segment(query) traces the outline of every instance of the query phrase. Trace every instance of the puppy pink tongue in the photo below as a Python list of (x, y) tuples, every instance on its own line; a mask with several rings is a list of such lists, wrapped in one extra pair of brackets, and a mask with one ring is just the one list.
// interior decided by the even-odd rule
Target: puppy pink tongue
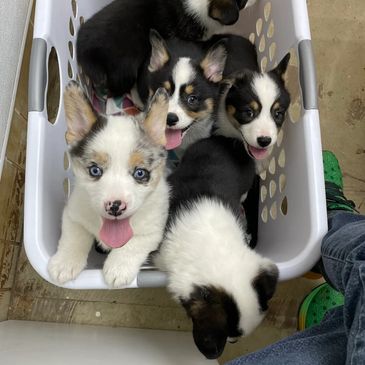
[(99, 232), (100, 239), (107, 245), (113, 248), (117, 248), (121, 247), (127, 243), (131, 239), (133, 235), (133, 231), (130, 225), (129, 218), (124, 219), (120, 220), (112, 219), (107, 219), (103, 218), (102, 226)]
[(177, 148), (182, 142), (182, 130), (176, 129), (171, 129), (167, 128), (165, 133), (167, 142), (166, 147), (167, 150), (171, 150)]
[(258, 160), (261, 160), (267, 157), (268, 153), (268, 150), (266, 149), (262, 149), (256, 148), (252, 146), (249, 146), (249, 150), (253, 157)]

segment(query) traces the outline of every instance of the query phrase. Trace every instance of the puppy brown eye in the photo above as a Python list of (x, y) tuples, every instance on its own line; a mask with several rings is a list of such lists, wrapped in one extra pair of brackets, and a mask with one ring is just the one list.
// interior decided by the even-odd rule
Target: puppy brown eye
[(189, 105), (196, 105), (198, 102), (198, 97), (194, 95), (190, 95), (189, 97), (188, 95), (187, 101)]
[(243, 111), (243, 115), (248, 118), (253, 118), (254, 116), (254, 111), (250, 108), (245, 108)]
[(274, 113), (274, 117), (277, 119), (282, 119), (284, 116), (285, 112), (281, 110), (276, 110)]

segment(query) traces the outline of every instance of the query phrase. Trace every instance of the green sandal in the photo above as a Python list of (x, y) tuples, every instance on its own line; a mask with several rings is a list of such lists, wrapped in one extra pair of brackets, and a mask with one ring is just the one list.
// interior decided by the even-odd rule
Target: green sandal
[[(299, 309), (298, 320), (298, 329), (301, 330), (312, 327), (312, 326), (320, 323), (327, 311), (344, 304), (344, 296), (329, 285), (330, 284), (324, 283), (311, 291), (304, 299)], [(329, 151), (323, 151), (323, 161), (325, 185), (327, 206), (327, 211), (336, 210), (343, 210), (352, 212), (356, 211), (354, 202), (347, 200), (343, 193), (343, 177), (339, 163), (335, 155)], [(316, 266), (313, 272), (320, 272)]]
[(334, 210), (344, 210), (354, 212), (358, 212), (355, 208), (355, 204), (353, 201), (346, 199), (343, 193), (343, 182), (342, 173), (340, 168), (339, 163), (336, 157), (332, 152), (328, 151), (323, 151), (323, 160), (324, 174), (326, 195), (327, 207), (327, 211)]
[(344, 296), (339, 292), (335, 290), (327, 283), (324, 283), (319, 286), (313, 289), (304, 299), (300, 306), (298, 318), (298, 329), (303, 330), (311, 327), (320, 323), (327, 312), (328, 311), (344, 304)]

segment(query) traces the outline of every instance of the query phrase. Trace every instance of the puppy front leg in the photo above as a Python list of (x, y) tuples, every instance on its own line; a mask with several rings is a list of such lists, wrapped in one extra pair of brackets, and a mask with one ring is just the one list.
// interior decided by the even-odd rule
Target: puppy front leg
[(103, 269), (105, 282), (111, 287), (123, 287), (129, 285), (137, 275), (142, 265), (147, 258), (149, 253), (157, 249), (158, 245), (162, 238), (162, 234), (157, 234), (153, 235), (149, 235), (133, 237), (126, 245), (120, 248), (111, 250), (104, 264), (104, 268)]
[(66, 208), (63, 214), (62, 227), (62, 233), (59, 242), (57, 252), (49, 261), (48, 268), (49, 273), (53, 281), (60, 284), (63, 284), (71, 280), (75, 279), (86, 266), (88, 254), (94, 241), (94, 236), (79, 224), (73, 221), (69, 216)]

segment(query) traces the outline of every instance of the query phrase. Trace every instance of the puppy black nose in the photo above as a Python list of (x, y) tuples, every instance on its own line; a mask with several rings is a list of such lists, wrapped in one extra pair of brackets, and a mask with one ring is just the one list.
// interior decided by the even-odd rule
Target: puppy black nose
[(125, 203), (120, 200), (116, 200), (112, 202), (111, 201), (106, 203), (105, 206), (105, 208), (109, 215), (117, 216), (121, 215), (124, 210), (126, 210), (127, 206)]
[(172, 126), (176, 125), (179, 120), (179, 117), (174, 113), (168, 113), (167, 118), (167, 124), (168, 126)]
[(268, 147), (266, 146), (270, 145), (271, 141), (272, 141), (271, 137), (258, 137), (257, 139), (257, 143), (258, 143), (260, 147)]

